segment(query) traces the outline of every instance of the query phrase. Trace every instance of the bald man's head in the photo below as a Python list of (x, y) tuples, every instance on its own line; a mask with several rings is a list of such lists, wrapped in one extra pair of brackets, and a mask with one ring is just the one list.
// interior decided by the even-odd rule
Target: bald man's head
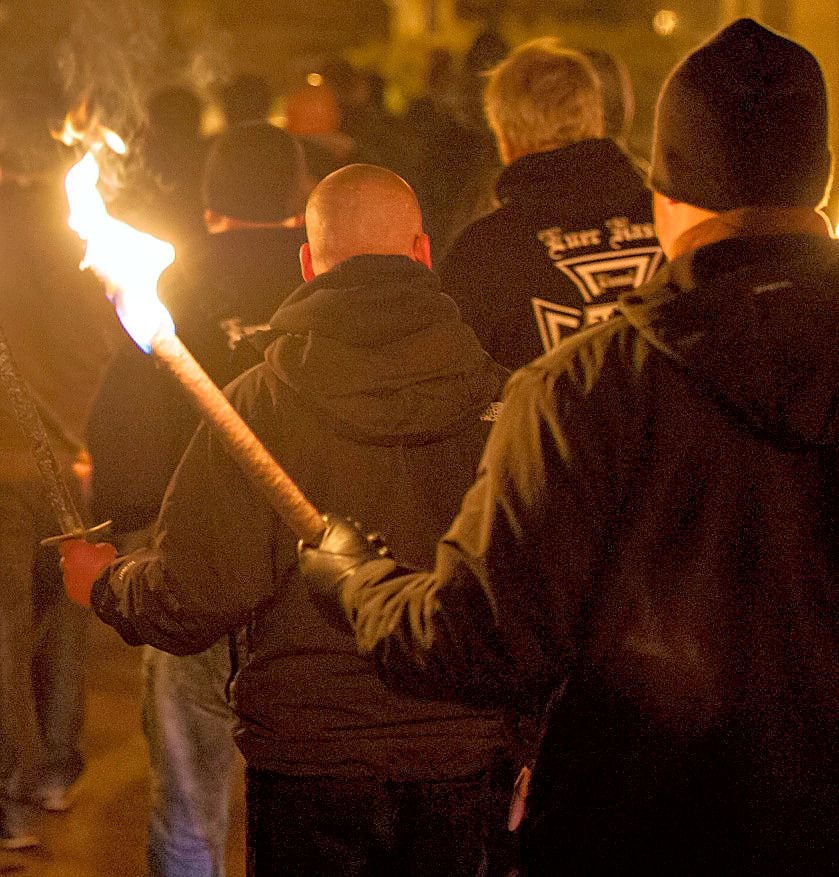
[(423, 233), (421, 212), (414, 191), (401, 177), (384, 168), (365, 164), (355, 164), (339, 169), (320, 182), (309, 197), (305, 214), (308, 243), (301, 252), (304, 276), (307, 280), (354, 256), (371, 254), (386, 255), (403, 255), (430, 267), (430, 251), (427, 236)]

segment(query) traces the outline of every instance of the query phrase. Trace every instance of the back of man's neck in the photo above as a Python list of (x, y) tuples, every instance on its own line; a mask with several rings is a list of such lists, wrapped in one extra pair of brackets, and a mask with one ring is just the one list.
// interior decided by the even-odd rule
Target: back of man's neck
[(670, 256), (671, 261), (688, 252), (731, 238), (786, 234), (809, 234), (827, 237), (834, 236), (827, 216), (817, 209), (804, 207), (746, 207), (718, 214), (693, 226), (681, 234), (673, 244)]

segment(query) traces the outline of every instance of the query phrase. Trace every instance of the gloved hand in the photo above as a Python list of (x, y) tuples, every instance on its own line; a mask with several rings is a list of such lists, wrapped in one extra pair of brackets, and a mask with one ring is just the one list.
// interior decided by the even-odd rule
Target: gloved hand
[(312, 546), (302, 541), (298, 543), (299, 566), (302, 574), (314, 592), (334, 599), (340, 583), (364, 563), (368, 561), (390, 557), (391, 553), (379, 534), (374, 533), (365, 535), (359, 522), (337, 516), (325, 515), (324, 519), (326, 524), (318, 546)]
[(82, 606), (89, 606), (93, 583), (116, 558), (116, 548), (109, 543), (92, 544), (80, 539), (68, 539), (59, 543), (60, 561), (66, 593), (70, 599)]

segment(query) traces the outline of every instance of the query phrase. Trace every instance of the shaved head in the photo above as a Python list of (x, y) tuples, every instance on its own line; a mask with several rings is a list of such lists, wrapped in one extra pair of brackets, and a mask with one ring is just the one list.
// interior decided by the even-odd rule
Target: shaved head
[(401, 177), (381, 167), (365, 164), (352, 164), (329, 175), (316, 186), (308, 201), (305, 215), (311, 273), (319, 274), (354, 256), (370, 254), (387, 255), (403, 255), (430, 265), (430, 259), (426, 252), (428, 239), (423, 233), (421, 212), (414, 191)]

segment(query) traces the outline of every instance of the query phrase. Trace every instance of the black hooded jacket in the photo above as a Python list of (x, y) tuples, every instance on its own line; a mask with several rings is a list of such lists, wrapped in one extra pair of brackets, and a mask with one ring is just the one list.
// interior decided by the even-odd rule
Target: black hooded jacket
[[(149, 527), (156, 518), (166, 486), (199, 421), (177, 381), (137, 347), (131, 339), (124, 337), (122, 347), (109, 365), (87, 421), (85, 434), (94, 462), (92, 506), (96, 520), (112, 519), (114, 532), (122, 534)], [(174, 318), (178, 336), (220, 388), (253, 364), (253, 356), (232, 353), (237, 341), (256, 329), (265, 327), (278, 304), (300, 284), (298, 251), (305, 238), (303, 229), (270, 228), (235, 230), (206, 236), (200, 247), (193, 247), (184, 261), (177, 261), (161, 277), (160, 297)]]
[(589, 139), (555, 150), (524, 155), (503, 169), (495, 186), (501, 207), (467, 227), (448, 252), (439, 271), (444, 284), (486, 350), (507, 368), (519, 368), (557, 345), (564, 337), (611, 316), (620, 294), (638, 287), (652, 276), (663, 259), (653, 228), (651, 197), (631, 159), (610, 139)]
[[(93, 608), (131, 643), (143, 641), (176, 653), (201, 651), (227, 632), (249, 623), (249, 657), (233, 684), (234, 705), (239, 721), (238, 742), (250, 765), (289, 774), (415, 780), (465, 776), (485, 770), (499, 746), (499, 726), (494, 715), (477, 709), (400, 694), (381, 683), (370, 660), (358, 657), (352, 632), (340, 616), (325, 619), (297, 576), (296, 539), (248, 483), (211, 432), (200, 426), (163, 500), (155, 550), (134, 555), (118, 564), (109, 582), (100, 578), (93, 595)], [(270, 321), (277, 338), (266, 348), (265, 360), (228, 387), (230, 399), (270, 451), (318, 508), (364, 516), (415, 564), (430, 564), (434, 547), (474, 475), (505, 373), (483, 351), (432, 272), (404, 257), (359, 256), (318, 277), (289, 296)]]
[[(86, 418), (102, 376), (123, 334), (101, 285), (90, 272), (79, 272), (79, 262), (85, 248), (67, 225), (67, 207), (61, 174), (57, 178), (24, 185), (3, 178), (0, 188), (0, 260), (4, 268), (0, 284), (0, 326), (15, 367), (25, 381), (47, 430), (50, 447), (67, 473), (83, 445), (82, 434)], [(38, 471), (30, 440), (22, 430), (4, 385), (0, 385), (0, 481), (20, 481), (38, 478)]]
[(559, 700), (536, 768), (530, 801), (532, 825), (544, 818), (537, 850), (546, 850), (542, 873), (553, 873), (557, 855), (576, 873), (624, 873), (632, 860), (649, 873), (835, 874), (839, 768), (839, 362), (839, 253), (836, 242), (810, 233), (733, 238), (698, 248), (677, 259), (643, 290), (623, 297), (620, 316), (576, 336), (512, 377), (475, 482), (439, 549), (435, 574), (392, 577), (385, 561), (370, 564), (343, 585), (341, 597), (364, 650), (375, 650), (388, 673), (400, 676), (416, 659), (440, 685), (491, 677), (508, 699), (530, 689), (547, 696), (570, 674), (569, 703)]

